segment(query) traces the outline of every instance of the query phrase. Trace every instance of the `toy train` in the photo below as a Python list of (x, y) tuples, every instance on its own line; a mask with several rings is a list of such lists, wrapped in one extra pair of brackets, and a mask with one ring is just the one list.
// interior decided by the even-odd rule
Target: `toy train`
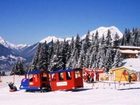
[(52, 72), (43, 71), (39, 70), (35, 70), (27, 72), (24, 79), (22, 79), (20, 87), (20, 89), (25, 89), (27, 91), (47, 91), (64, 90), (70, 90), (83, 87), (83, 78), (82, 69), (76, 68), (77, 69), (72, 69), (60, 70)]

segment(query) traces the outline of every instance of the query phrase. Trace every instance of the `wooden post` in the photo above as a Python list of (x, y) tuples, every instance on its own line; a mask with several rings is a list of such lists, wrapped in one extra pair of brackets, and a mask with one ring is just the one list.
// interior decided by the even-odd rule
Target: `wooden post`
[(116, 90), (116, 81), (114, 81), (114, 84)]
[(116, 89), (116, 75), (114, 70), (113, 75), (113, 77), (115, 89)]

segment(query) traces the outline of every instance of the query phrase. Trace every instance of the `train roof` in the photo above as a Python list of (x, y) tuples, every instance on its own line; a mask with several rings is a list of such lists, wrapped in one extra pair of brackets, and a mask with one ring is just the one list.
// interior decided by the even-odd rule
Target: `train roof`
[(55, 73), (68, 72), (72, 71), (76, 71), (83, 70), (81, 68), (77, 68), (73, 69), (67, 68), (68, 69), (63, 69), (65, 70), (61, 69), (56, 71), (49, 72), (52, 74)]
[(38, 74), (42, 71), (38, 70), (33, 70), (26, 72), (26, 74)]
[[(74, 69), (69, 68), (65, 69), (64, 70), (62, 69), (54, 71), (49, 72), (50, 74), (57, 73), (65, 72), (76, 71), (83, 70), (80, 68), (76, 68)], [(40, 74), (41, 72), (41, 70), (40, 70), (36, 69), (38, 70), (32, 70), (25, 73), (27, 74)]]

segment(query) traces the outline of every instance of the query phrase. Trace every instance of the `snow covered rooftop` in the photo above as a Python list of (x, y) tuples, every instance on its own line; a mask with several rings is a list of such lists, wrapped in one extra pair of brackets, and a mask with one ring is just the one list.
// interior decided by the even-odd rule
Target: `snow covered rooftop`
[(121, 53), (125, 53), (132, 54), (136, 54), (140, 53), (140, 51), (136, 50), (120, 50)]
[(137, 72), (140, 72), (140, 58), (130, 58), (123, 61), (125, 63), (124, 67), (129, 68), (127, 69), (133, 70)]
[(132, 49), (139, 49), (140, 51), (140, 47), (134, 46), (119, 46), (119, 48), (123, 48), (127, 49), (125, 48)]

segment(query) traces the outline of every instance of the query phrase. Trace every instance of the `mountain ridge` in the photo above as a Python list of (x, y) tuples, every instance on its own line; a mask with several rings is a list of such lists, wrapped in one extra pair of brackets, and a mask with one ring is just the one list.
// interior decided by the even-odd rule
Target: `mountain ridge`
[[(94, 36), (98, 30), (99, 38), (101, 38), (104, 34), (106, 36), (107, 35), (107, 31), (110, 30), (111, 32), (111, 36), (113, 40), (114, 38), (112, 37), (116, 34), (118, 34), (120, 37), (121, 39), (123, 35), (122, 33), (117, 27), (113, 26), (105, 27), (106, 26), (103, 26), (99, 27), (94, 30), (90, 31), (90, 34), (89, 38), (91, 39), (93, 34)], [(14, 44), (13, 44), (5, 40), (0, 36), (0, 44), (1, 44), (8, 48), (20, 50), (27, 47), (31, 46), (32, 45), (22, 44), (16, 44), (18, 45)], [(40, 42), (38, 43), (44, 43), (46, 41), (48, 43), (52, 41), (52, 39), (55, 43), (57, 40), (62, 41), (67, 40), (69, 40), (73, 39), (69, 37), (63, 38), (57, 37), (54, 35), (48, 35), (48, 36), (37, 42), (36, 43)], [(81, 36), (81, 39), (84, 39), (86, 36), (86, 34), (85, 34)]]
[(18, 50), (26, 47), (30, 45), (24, 44), (16, 44), (18, 45), (8, 42), (10, 41), (7, 41), (0, 36), (0, 44), (4, 45), (5, 47), (13, 49), (17, 49)]
[[(110, 30), (112, 39), (114, 40), (115, 34), (118, 34), (120, 39), (121, 37), (122, 39), (123, 34), (122, 33), (117, 27), (113, 26), (106, 27), (102, 26), (95, 29), (96, 30), (89, 31), (90, 35), (89, 38), (92, 39), (92, 35), (95, 35), (98, 30), (99, 38), (100, 38), (104, 35), (106, 38), (108, 31), (109, 30)], [(63, 38), (57, 37), (53, 35), (51, 36), (52, 35), (48, 36), (40, 41), (38, 42), (42, 43), (46, 41), (48, 43), (52, 41), (52, 39), (55, 43), (57, 40), (62, 41), (67, 40), (65, 41), (73, 39), (68, 37), (67, 38)], [(85, 34), (81, 36), (81, 39), (85, 39), (85, 38), (87, 34)]]
[[(111, 37), (114, 41), (115, 34), (118, 34), (121, 39), (123, 35), (122, 33), (117, 27), (113, 26), (108, 27), (100, 26), (102, 27), (98, 27), (98, 28), (94, 30), (89, 32), (90, 34), (89, 38), (92, 39), (92, 35), (95, 35), (97, 31), (100, 39), (104, 34), (104, 37), (106, 37), (109, 29), (111, 33)], [(86, 34), (82, 36), (81, 39), (84, 39), (86, 36)]]

